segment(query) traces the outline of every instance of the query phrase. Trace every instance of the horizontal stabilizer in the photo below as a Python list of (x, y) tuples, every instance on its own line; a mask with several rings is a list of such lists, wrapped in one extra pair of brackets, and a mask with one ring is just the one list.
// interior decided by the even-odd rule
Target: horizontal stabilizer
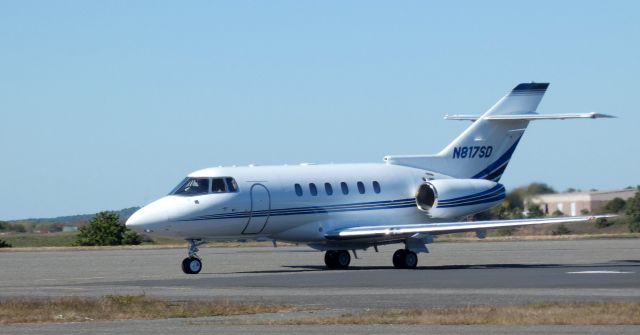
[(483, 120), (523, 120), (527, 121), (542, 120), (553, 120), (576, 119), (584, 119), (607, 118), (615, 118), (615, 116), (593, 112), (591, 113), (559, 114), (522, 114), (500, 115), (488, 115), (483, 117), (474, 115), (446, 115), (443, 119), (450, 120), (462, 120), (475, 121), (482, 117)]
[(594, 216), (560, 217), (527, 219), (479, 221), (471, 222), (450, 222), (423, 224), (397, 225), (357, 227), (328, 232), (325, 237), (331, 240), (341, 240), (365, 238), (377, 238), (381, 240), (392, 240), (398, 238), (411, 236), (415, 234), (429, 234), (433, 235), (455, 233), (497, 228), (554, 223), (564, 223), (581, 222), (593, 220), (601, 218), (611, 218), (617, 215), (598, 215)]

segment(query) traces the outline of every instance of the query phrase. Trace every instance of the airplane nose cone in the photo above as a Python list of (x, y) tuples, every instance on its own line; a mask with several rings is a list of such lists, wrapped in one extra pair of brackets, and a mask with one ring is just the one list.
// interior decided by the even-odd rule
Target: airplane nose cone
[(140, 209), (133, 214), (126, 222), (127, 227), (138, 232), (153, 232), (159, 225), (166, 224), (168, 220), (167, 214), (164, 208), (161, 208), (161, 206), (157, 206), (152, 203)]

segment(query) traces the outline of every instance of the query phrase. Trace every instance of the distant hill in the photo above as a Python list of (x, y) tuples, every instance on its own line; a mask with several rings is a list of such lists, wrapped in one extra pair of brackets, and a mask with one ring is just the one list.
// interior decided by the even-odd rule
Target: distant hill
[[(9, 221), (14, 223), (27, 222), (43, 223), (68, 224), (73, 224), (86, 222), (92, 219), (96, 214), (96, 213), (92, 214), (83, 214), (67, 216), (63, 216), (52, 218), (37, 218)], [(115, 211), (123, 221), (130, 217), (133, 213), (137, 211), (141, 207), (131, 207)]]

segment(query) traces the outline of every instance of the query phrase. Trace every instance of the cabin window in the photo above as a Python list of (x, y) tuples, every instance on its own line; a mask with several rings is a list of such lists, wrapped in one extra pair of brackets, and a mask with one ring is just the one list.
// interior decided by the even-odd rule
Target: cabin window
[(316, 185), (313, 183), (309, 183), (310, 194), (313, 196), (317, 196), (318, 193)]
[(325, 190), (327, 195), (330, 196), (334, 193), (333, 192), (332, 185), (330, 183), (326, 183), (324, 184), (325, 186)]
[(357, 187), (360, 194), (364, 194), (365, 192), (365, 187), (363, 183), (359, 181), (358, 183), (357, 181)]
[(344, 182), (341, 182), (341, 189), (343, 194), (346, 195), (349, 193), (348, 185)]
[(301, 185), (299, 184), (295, 184), (295, 192), (298, 196), (302, 196), (303, 195), (303, 191)]
[(235, 178), (226, 177), (228, 178), (225, 178), (227, 189), (230, 192), (236, 192), (238, 191), (238, 187), (236, 181), (233, 179)]
[(222, 193), (226, 192), (225, 186), (225, 182), (223, 178), (213, 178), (212, 181), (212, 192), (215, 193)]
[(171, 194), (178, 195), (183, 195), (187, 196), (205, 194), (209, 193), (209, 178), (185, 178), (174, 190)]
[(381, 192), (380, 184), (377, 181), (373, 181), (373, 188), (375, 193), (377, 194)]

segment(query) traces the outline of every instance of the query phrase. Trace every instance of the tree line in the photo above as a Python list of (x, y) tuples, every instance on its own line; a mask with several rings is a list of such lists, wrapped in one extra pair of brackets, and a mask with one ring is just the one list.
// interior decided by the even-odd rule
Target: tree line
[[(532, 202), (532, 200), (536, 195), (558, 193), (552, 187), (544, 183), (539, 183), (535, 182), (525, 186), (516, 188), (507, 193), (502, 203), (486, 211), (477, 214), (472, 217), (473, 220), (491, 220), (537, 218), (546, 216), (539, 204)], [(620, 216), (612, 219), (599, 219), (595, 221), (595, 227), (600, 228), (607, 227), (617, 223), (627, 225), (629, 232), (640, 232), (640, 186), (637, 186), (635, 196), (626, 200), (618, 197), (609, 201), (602, 206), (594, 209), (592, 213), (582, 212), (581, 215), (596, 214), (616, 214)], [(565, 234), (571, 232), (562, 224), (559, 228), (558, 234)], [(553, 216), (562, 216), (565, 214), (557, 210), (550, 214)], [(502, 231), (507, 234), (515, 228), (506, 228)], [(570, 189), (566, 192), (575, 192), (575, 189)]]

